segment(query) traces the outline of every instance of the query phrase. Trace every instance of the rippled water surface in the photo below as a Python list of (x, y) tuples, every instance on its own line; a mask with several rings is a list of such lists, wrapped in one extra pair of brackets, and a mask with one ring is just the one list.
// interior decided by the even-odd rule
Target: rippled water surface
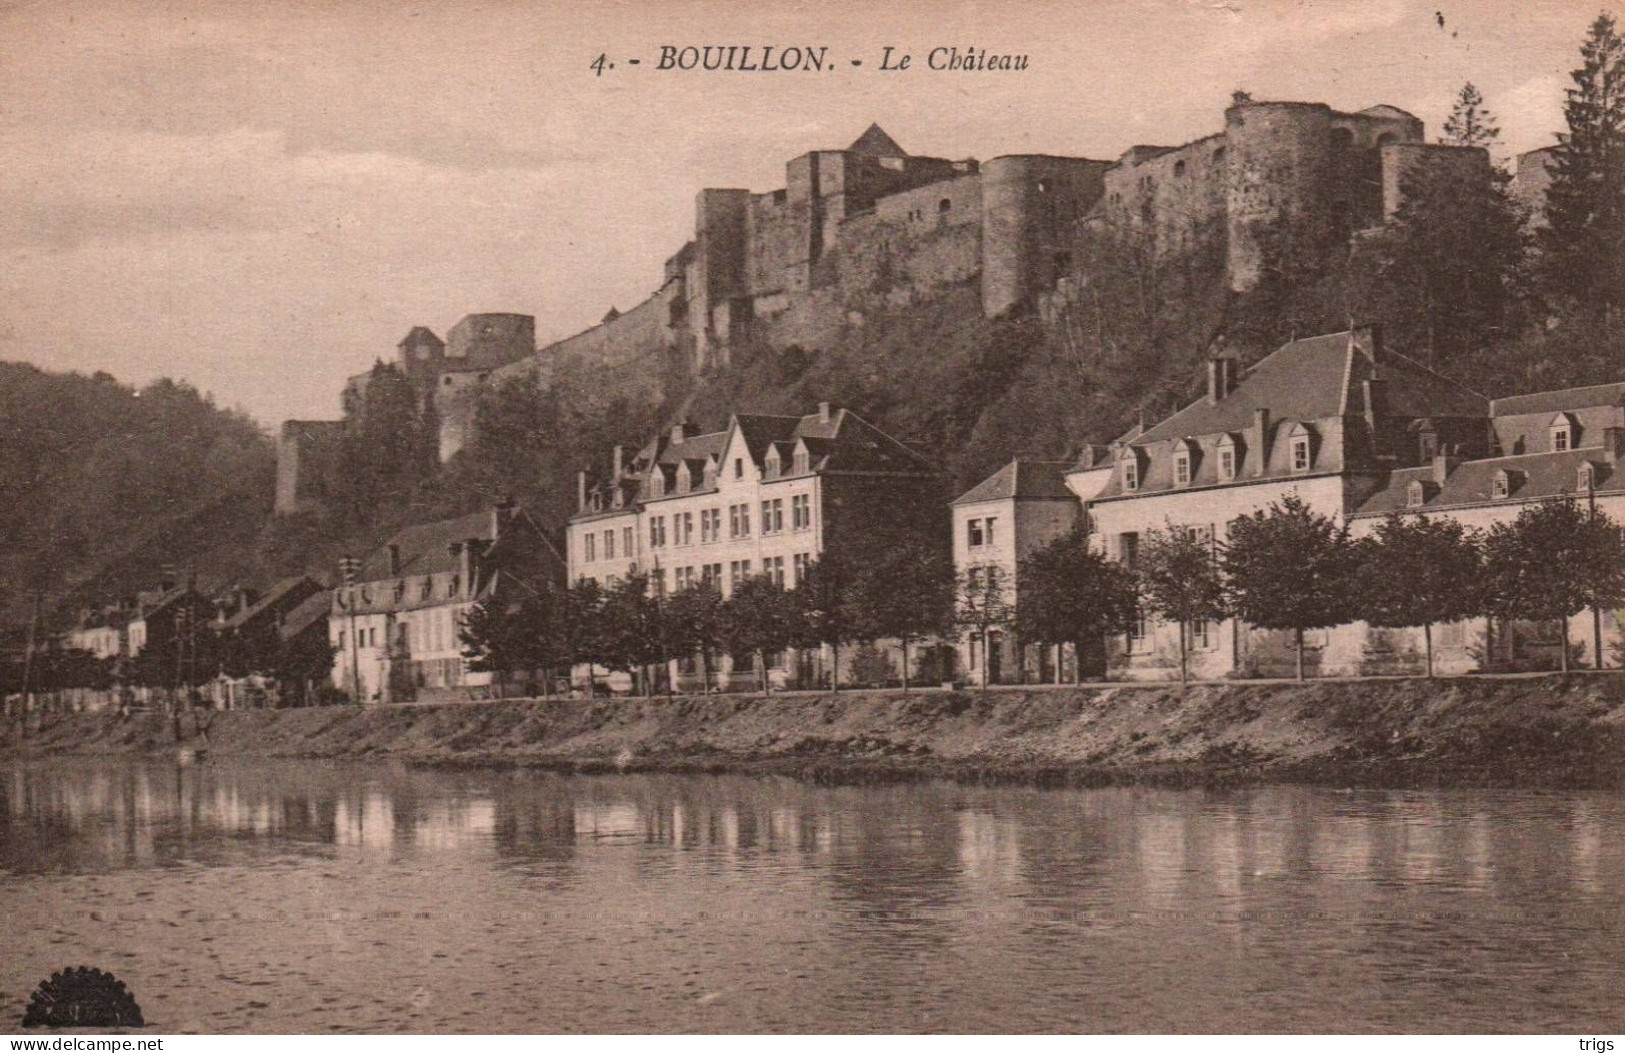
[(1600, 1033), (1625, 1031), (1625, 798), (1615, 795), (1494, 792), (1340, 792), (1291, 787), (1225, 791), (975, 789), (948, 785), (834, 789), (750, 778), (429, 773), (366, 765), (210, 763), (186, 768), (118, 762), (56, 761), (0, 768), (0, 1020), (13, 1029), (32, 986), (62, 965), (97, 964), (126, 980), (159, 1031), (1314, 1031), (1551, 1031)]

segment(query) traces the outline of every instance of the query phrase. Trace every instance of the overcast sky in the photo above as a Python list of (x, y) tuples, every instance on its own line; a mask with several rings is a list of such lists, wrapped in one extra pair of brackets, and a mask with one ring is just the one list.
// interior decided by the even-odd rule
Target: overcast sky
[[(1597, 0), (1350, 0), (1335, 3), (1223, 0), (1019, 4), (998, 0), (653, 3), (231, 0), (0, 0), (0, 358), (144, 381), (163, 374), (183, 378), (270, 425), (289, 417), (336, 417), (342, 377), (366, 368), (418, 323), (443, 333), (466, 312), (534, 313), (541, 340), (567, 335), (651, 293), (663, 262), (692, 233), (694, 192), (706, 186), (782, 187), (784, 161), (811, 148), (840, 148), (877, 120), (910, 152), (958, 157), (1034, 152), (1112, 158), (1134, 143), (1175, 144), (1219, 130), (1230, 91), (1241, 86), (1258, 98), (1322, 101), (1350, 110), (1387, 102), (1420, 115), (1433, 135), (1465, 79), (1482, 88), (1512, 151), (1547, 145), (1561, 124), (1561, 98)], [(661, 44), (825, 45), (846, 67), (819, 74), (672, 73), (654, 69)], [(934, 73), (918, 68), (939, 44), (1029, 55), (1025, 73)], [(915, 70), (891, 74), (874, 69), (884, 44), (915, 54)], [(587, 67), (600, 52), (617, 65), (600, 77)]]

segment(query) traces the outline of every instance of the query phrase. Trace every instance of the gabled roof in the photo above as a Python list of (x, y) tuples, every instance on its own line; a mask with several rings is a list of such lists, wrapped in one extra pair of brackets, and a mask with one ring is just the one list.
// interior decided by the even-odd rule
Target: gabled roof
[[(374, 581), (454, 571), (459, 569), (459, 558), (451, 554), (450, 545), (471, 539), (492, 540), (492, 516), (488, 510), (456, 518), (409, 526), (397, 532), (389, 541), (365, 559), (358, 581)], [(397, 546), (399, 553), (399, 574), (390, 574), (389, 545)]]
[(1129, 441), (1139, 445), (1191, 436), (1241, 431), (1252, 425), (1257, 409), (1267, 410), (1272, 421), (1322, 419), (1360, 412), (1359, 385), (1374, 374), (1384, 380), (1389, 412), (1400, 417), (1486, 417), (1489, 404), (1487, 398), (1397, 353), (1380, 349), (1375, 368), (1348, 331), (1294, 340), (1264, 358), (1246, 373), (1228, 396), (1211, 405), (1204, 397)]
[(847, 152), (876, 157), (905, 157), (910, 156), (876, 123), (871, 123), (864, 133), (847, 148)]
[(259, 618), (298, 601), (290, 598), (304, 591), (320, 591), (320, 585), (308, 576), (299, 575), (282, 579), (272, 586), (266, 595), (253, 604), (224, 620), (220, 627), (229, 630), (239, 629)]
[[(1450, 472), (1442, 486), (1435, 486), (1432, 466), (1399, 469), (1390, 474), (1383, 487), (1372, 494), (1353, 514), (1358, 516), (1383, 515), (1395, 510), (1407, 510), (1406, 491), (1413, 480), (1425, 483), (1429, 497), (1419, 511), (1459, 505), (1519, 503), (1556, 497), (1575, 491), (1580, 467), (1590, 461), (1596, 468), (1594, 487), (1618, 489), (1625, 481), (1613, 465), (1606, 463), (1602, 449), (1584, 448), (1556, 453), (1542, 453), (1473, 460), (1460, 463)], [(1514, 484), (1507, 498), (1493, 497), (1493, 480), (1499, 471), (1514, 473)]]
[(953, 505), (965, 505), (997, 500), (1076, 500), (1076, 496), (1065, 484), (1065, 475), (1072, 467), (1071, 462), (1020, 460), (1016, 458), (954, 501)]
[(332, 590), (318, 590), (289, 611), (283, 618), (279, 626), (279, 632), (283, 640), (294, 639), (318, 622), (325, 623), (332, 609)]
[(1502, 417), (1529, 414), (1555, 414), (1561, 411), (1598, 407), (1610, 407), (1625, 404), (1625, 381), (1606, 384), (1513, 396), (1491, 400), (1491, 416)]

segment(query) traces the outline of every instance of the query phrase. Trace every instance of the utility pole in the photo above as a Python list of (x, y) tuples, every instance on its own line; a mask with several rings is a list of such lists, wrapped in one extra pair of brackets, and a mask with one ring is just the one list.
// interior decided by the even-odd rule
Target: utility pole
[[(359, 675), (359, 644), (356, 633), (356, 613), (355, 608), (356, 598), (353, 588), (359, 573), (358, 559), (347, 556), (340, 560), (341, 580), (347, 590), (340, 593), (340, 605), (347, 608), (349, 612), (349, 649), (351, 657), (353, 690), (356, 704), (361, 704), (361, 685)], [(348, 602), (346, 603), (346, 591), (348, 594)]]
[[(1594, 668), (1600, 672), (1604, 667), (1602, 644), (1602, 633), (1601, 612), (1595, 602), (1592, 606)], [(1595, 492), (1594, 470), (1587, 470), (1587, 489), (1588, 507), (1593, 526), (1595, 526), (1597, 514)]]

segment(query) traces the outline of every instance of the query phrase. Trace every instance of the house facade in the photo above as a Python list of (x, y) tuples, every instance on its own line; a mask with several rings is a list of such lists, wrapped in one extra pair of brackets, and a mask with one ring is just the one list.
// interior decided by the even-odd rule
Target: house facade
[(519, 508), (501, 504), (491, 510), (405, 528), (360, 563), (333, 592), (327, 627), (334, 654), (331, 674), (333, 686), (364, 704), (417, 701), (449, 701), (483, 697), (491, 684), (492, 674), (468, 670), (459, 635), (464, 617), (476, 603), (499, 587), (503, 575), (546, 575), (562, 571), (562, 561), (538, 525)]
[[(953, 553), (956, 576), (960, 581), (977, 576), (997, 584), (997, 595), (1003, 606), (1013, 612), (1017, 599), (1017, 568), (1024, 557), (1077, 527), (1083, 519), (1083, 502), (1067, 483), (1067, 473), (1073, 463), (1015, 459), (955, 500), (952, 506)], [(958, 645), (960, 667), (972, 684), (1047, 682), (1073, 675), (1071, 648), (1024, 646), (1012, 631), (1005, 629), (989, 633), (985, 642), (976, 632), (964, 635)]]
[[(822, 403), (817, 412), (799, 417), (735, 414), (723, 430), (701, 434), (688, 424), (676, 424), (633, 454), (617, 446), (608, 476), (592, 486), (585, 472), (580, 478), (577, 511), (568, 524), (569, 580), (611, 584), (633, 573), (646, 573), (657, 595), (696, 584), (713, 582), (725, 597), (744, 579), (764, 574), (786, 589), (802, 583), (808, 566), (838, 544), (860, 559), (866, 551), (879, 551), (905, 534), (941, 538), (941, 479), (933, 465), (920, 454), (846, 409)], [(791, 652), (770, 657), (768, 679), (781, 687), (829, 681), (829, 655)], [(754, 681), (758, 673), (725, 657), (716, 672), (723, 687), (735, 679)], [(701, 673), (685, 660), (668, 671), (682, 686), (698, 685)]]
[[(1476, 528), (1514, 519), (1527, 504), (1566, 494), (1580, 494), (1613, 515), (1625, 510), (1613, 463), (1625, 445), (1625, 384), (1491, 400), (1383, 346), (1379, 329), (1369, 327), (1290, 342), (1244, 373), (1225, 357), (1209, 361), (1207, 395), (1149, 429), (1136, 429), (1111, 446), (1108, 465), (1080, 466), (1067, 477), (1075, 488), (1097, 488), (1086, 506), (1098, 541), (1109, 556), (1133, 564), (1140, 539), (1151, 531), (1182, 530), (1220, 547), (1232, 521), (1295, 494), (1311, 508), (1363, 536), (1391, 512), (1450, 516)], [(1304, 664), (1319, 676), (1420, 670), (1421, 630), (1377, 630), (1359, 624), (1307, 633)], [(1231, 620), (1191, 626), (1188, 642), (1194, 676), (1290, 675), (1296, 659), (1290, 633), (1265, 631)], [(1441, 627), (1435, 636), (1438, 669), (1465, 671), (1517, 660), (1544, 661), (1526, 626), (1494, 635), (1482, 621)], [(1181, 628), (1147, 617), (1113, 649), (1113, 668), (1132, 678), (1176, 678)], [(1483, 649), (1493, 634), (1505, 652), (1499, 659)], [(1611, 614), (1607, 649), (1618, 633)]]

